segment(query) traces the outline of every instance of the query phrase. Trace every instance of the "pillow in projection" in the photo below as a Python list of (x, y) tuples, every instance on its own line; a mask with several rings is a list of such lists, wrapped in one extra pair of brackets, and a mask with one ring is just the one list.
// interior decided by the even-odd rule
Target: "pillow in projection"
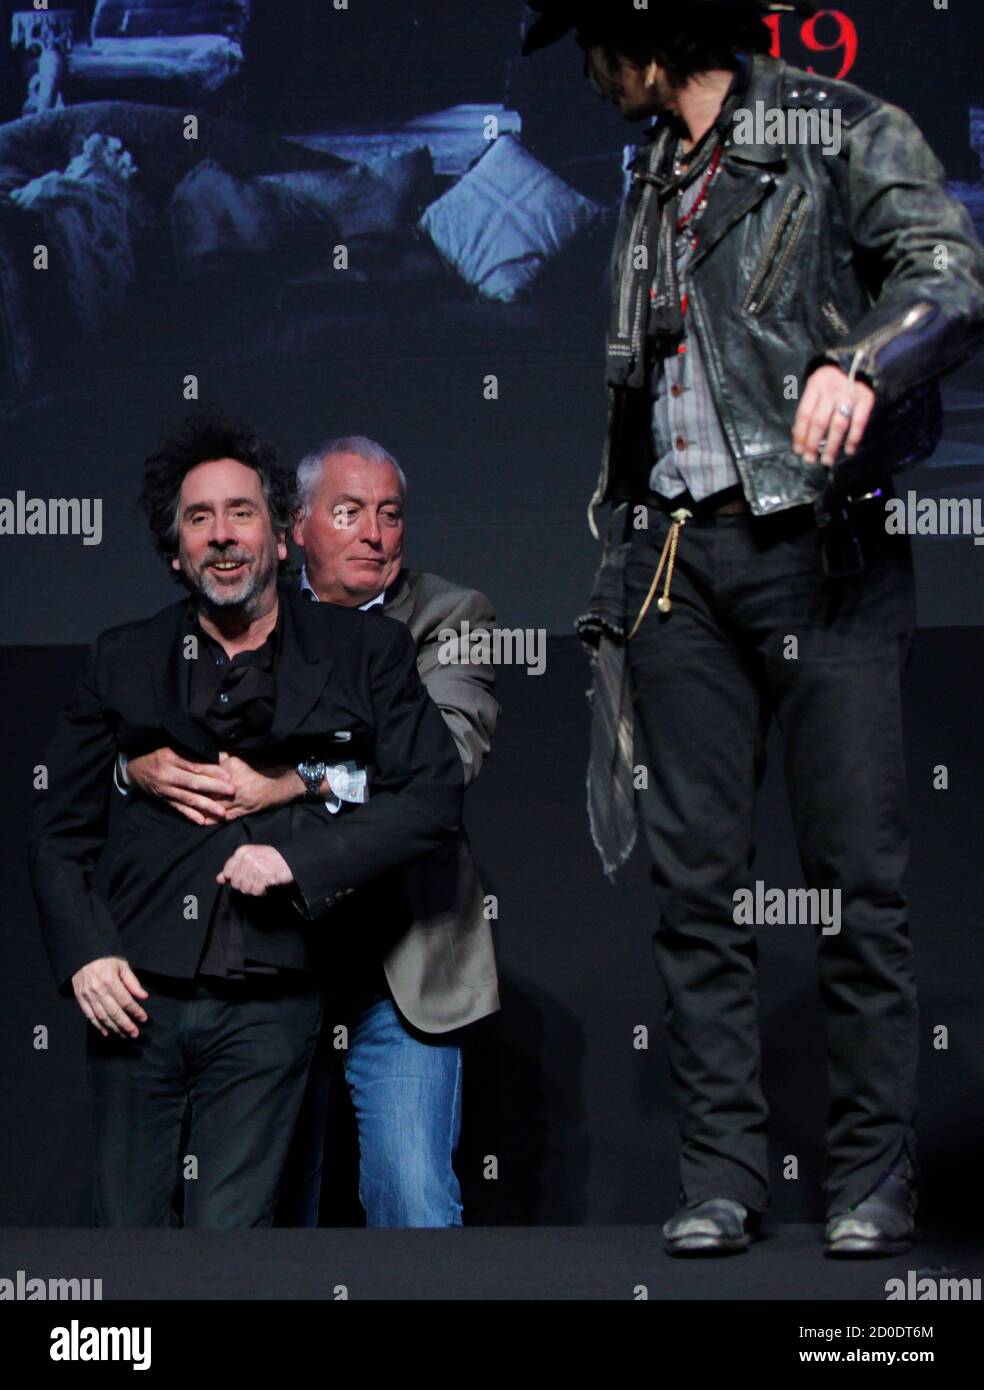
[(604, 211), (600, 205), (582, 196), (533, 157), (514, 136), (502, 134), (455, 185), (427, 209), (420, 223), (444, 258), (483, 298), (509, 303), (526, 296), (546, 267), (576, 235), (594, 224)]

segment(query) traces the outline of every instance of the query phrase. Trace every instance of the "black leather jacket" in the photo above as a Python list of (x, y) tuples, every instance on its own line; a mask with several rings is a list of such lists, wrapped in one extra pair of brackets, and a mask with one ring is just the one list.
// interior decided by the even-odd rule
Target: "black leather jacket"
[[(823, 362), (832, 362), (874, 387), (878, 402), (859, 452), (833, 470), (837, 486), (868, 485), (933, 453), (942, 431), (939, 378), (971, 355), (984, 333), (984, 254), (967, 211), (945, 191), (944, 172), (913, 120), (903, 111), (846, 82), (822, 79), (767, 56), (754, 56), (744, 105), (751, 109), (825, 108), (842, 113), (841, 150), (827, 155), (818, 144), (740, 144), (729, 138), (701, 228), (701, 240), (690, 270), (690, 320), (706, 362), (710, 388), (752, 512), (759, 515), (813, 502), (820, 522), (830, 498), (830, 469), (802, 462), (792, 449), (791, 431), (806, 379)], [(597, 538), (595, 514), (600, 505), (638, 498), (645, 490), (651, 459), (649, 404), (645, 390), (609, 386), (609, 431), (598, 485), (589, 507), (589, 525)], [(639, 238), (648, 181), (634, 180), (623, 208), (613, 258), (613, 292), (618, 305), (621, 265)], [(675, 137), (665, 120), (633, 168), (655, 170), (665, 141)], [(788, 391), (789, 378), (797, 379), (798, 395)]]

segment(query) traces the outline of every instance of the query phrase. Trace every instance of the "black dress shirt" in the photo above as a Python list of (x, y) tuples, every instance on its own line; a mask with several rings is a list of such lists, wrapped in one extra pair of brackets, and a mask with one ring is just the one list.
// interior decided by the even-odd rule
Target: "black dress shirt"
[[(222, 646), (203, 630), (191, 605), (187, 633), (197, 640), (197, 658), (189, 662), (189, 712), (194, 719), (209, 730), (221, 750), (242, 753), (261, 747), (272, 726), (276, 693), (276, 670), (282, 631), (282, 614), (278, 614), (277, 623), (261, 647), (229, 657)], [(197, 974), (229, 980), (256, 976), (297, 978), (302, 972), (283, 972), (276, 967), (248, 960), (244, 956), (242, 922), (249, 901), (224, 884), (216, 897)]]

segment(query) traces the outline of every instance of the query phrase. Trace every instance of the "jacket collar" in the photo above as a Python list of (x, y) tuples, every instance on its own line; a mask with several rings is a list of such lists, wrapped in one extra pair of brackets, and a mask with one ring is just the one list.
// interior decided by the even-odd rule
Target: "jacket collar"
[(396, 580), (388, 591), (383, 611), (386, 615), (397, 619), (408, 624), (413, 611), (413, 594), (410, 579), (411, 571), (401, 568)]
[[(281, 741), (293, 731), (311, 709), (328, 679), (334, 660), (325, 650), (326, 630), (313, 605), (293, 590), (281, 588), (278, 595), (281, 611), (282, 630), (277, 666), (275, 712), (270, 734), (271, 742)], [(159, 720), (178, 748), (212, 762), (217, 761), (219, 749), (208, 730), (191, 717), (189, 711), (190, 659), (187, 655), (187, 601), (181, 601), (162, 613), (161, 635), (152, 648), (153, 684)]]
[(335, 660), (325, 651), (326, 637), (323, 614), (318, 611), (320, 605), (313, 604), (294, 589), (280, 588), (279, 598), (283, 615), (283, 642), (277, 667), (276, 702), (270, 737), (272, 743), (280, 742), (294, 731), (314, 705), (328, 678)]
[[(783, 78), (786, 68), (785, 62), (763, 54), (752, 55), (748, 86), (741, 106), (755, 112), (760, 101), (764, 110), (780, 109), (782, 105)], [(778, 166), (784, 162), (782, 146), (764, 143), (736, 144), (731, 141), (725, 147), (725, 161), (736, 165), (749, 164), (760, 166)]]
[[(726, 145), (715, 189), (700, 227), (698, 246), (691, 265), (692, 271), (730, 230), (773, 192), (785, 166), (783, 147), (761, 143), (735, 145), (732, 141)], [(767, 110), (779, 103), (785, 64), (766, 55), (755, 55), (743, 105), (754, 111), (756, 101), (763, 101)]]
[[(393, 616), (394, 606), (399, 610), (395, 615), (406, 623), (413, 608), (413, 595), (408, 576), (417, 572), (402, 569), (394, 582), (373, 600), (368, 603), (358, 606), (365, 611), (374, 608), (382, 602), (383, 610), (388, 616)], [(307, 576), (306, 569), (302, 568), (299, 581), (301, 592), (317, 598)]]
[[(668, 147), (678, 127), (671, 117), (661, 117), (646, 134), (646, 140), (633, 161), (635, 185), (623, 205), (613, 258), (612, 303), (606, 354), (607, 382), (614, 386), (640, 389), (645, 385), (647, 301), (655, 286), (657, 307), (666, 321), (660, 326), (670, 335), (681, 327), (671, 306), (678, 289), (672, 269), (675, 245), (667, 204), (679, 187), (702, 176), (694, 165), (689, 179), (672, 177), (668, 169)], [(723, 139), (725, 144), (713, 191), (701, 221), (691, 271), (735, 225), (774, 192), (783, 163), (783, 156), (773, 145), (735, 145), (731, 142), (733, 113), (761, 99), (774, 106), (780, 92), (784, 64), (765, 55), (743, 56), (714, 125), (705, 135), (706, 144)], [(641, 225), (641, 233), (656, 250), (655, 270), (637, 265), (629, 255), (628, 240)], [(700, 167), (707, 161), (698, 157)]]
[(158, 717), (164, 730), (170, 735), (179, 751), (192, 753), (207, 761), (217, 761), (218, 749), (209, 731), (190, 717), (189, 705), (191, 661), (198, 658), (191, 654), (187, 598), (171, 606), (160, 614), (160, 632), (151, 631), (152, 645), (151, 650), (152, 682)]

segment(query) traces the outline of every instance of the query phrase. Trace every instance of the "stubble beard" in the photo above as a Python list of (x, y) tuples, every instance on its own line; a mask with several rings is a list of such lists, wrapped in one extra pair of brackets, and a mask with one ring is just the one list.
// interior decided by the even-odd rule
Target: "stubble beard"
[(219, 619), (233, 614), (247, 623), (258, 615), (271, 579), (275, 571), (275, 562), (262, 556), (255, 559), (248, 575), (232, 590), (215, 583), (208, 570), (208, 561), (191, 581), (201, 607), (208, 616)]

